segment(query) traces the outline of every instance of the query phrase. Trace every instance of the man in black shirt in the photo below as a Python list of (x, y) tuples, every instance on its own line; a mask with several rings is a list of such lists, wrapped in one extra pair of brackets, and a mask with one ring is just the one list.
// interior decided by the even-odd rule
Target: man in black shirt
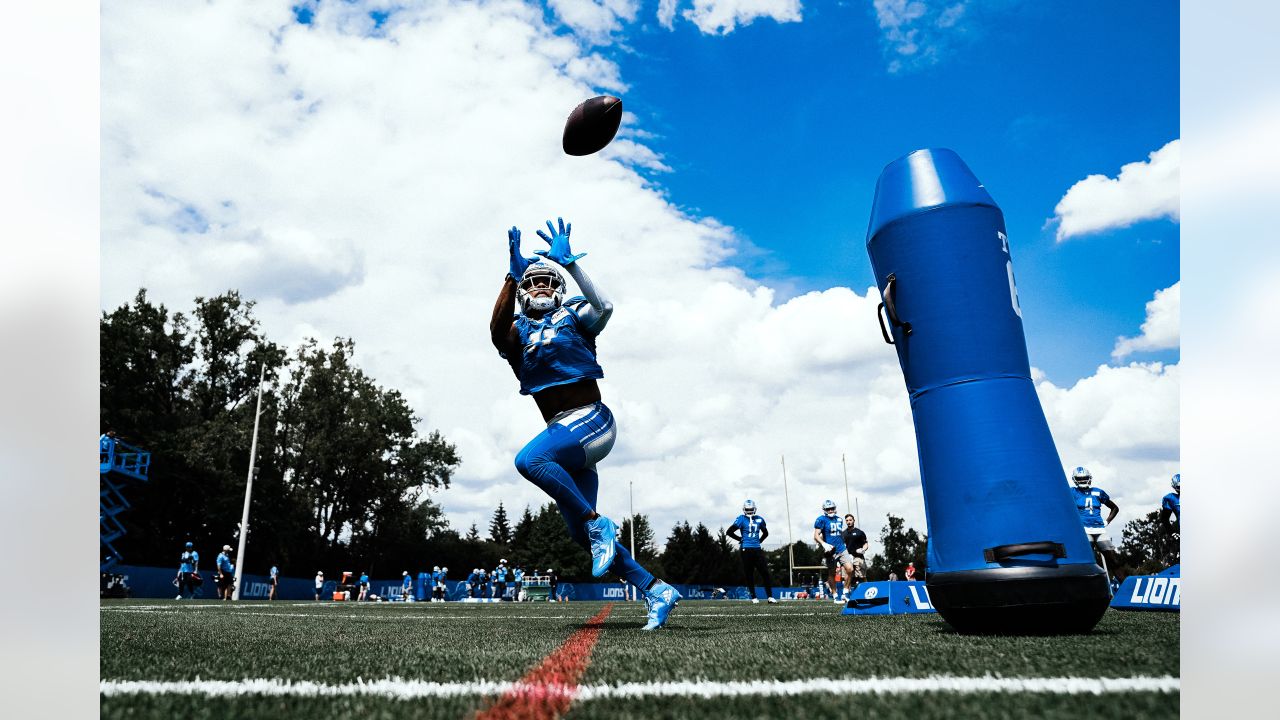
[(868, 538), (864, 532), (855, 525), (856, 518), (851, 514), (845, 514), (845, 529), (842, 535), (847, 549), (853, 556), (853, 576), (851, 585), (847, 579), (845, 580), (850, 590), (865, 579), (865, 553), (869, 546)]

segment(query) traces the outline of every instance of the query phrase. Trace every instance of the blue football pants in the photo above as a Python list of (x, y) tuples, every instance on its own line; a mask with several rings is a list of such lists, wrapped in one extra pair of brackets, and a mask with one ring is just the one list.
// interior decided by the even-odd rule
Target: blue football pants
[[(539, 487), (555, 500), (574, 541), (585, 548), (590, 546), (585, 527), (585, 517), (595, 511), (599, 480), (595, 465), (611, 451), (616, 438), (616, 426), (611, 411), (601, 402), (560, 413), (550, 421), (546, 429), (528, 443), (516, 456), (515, 465), (519, 473)], [(648, 589), (655, 577), (636, 562), (624, 546), (615, 542), (615, 558), (609, 569), (643, 591)]]

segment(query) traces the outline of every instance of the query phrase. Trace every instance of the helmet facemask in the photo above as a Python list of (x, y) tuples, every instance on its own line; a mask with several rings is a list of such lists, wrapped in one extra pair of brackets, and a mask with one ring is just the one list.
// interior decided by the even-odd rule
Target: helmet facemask
[(829, 500), (823, 503), (823, 508), (824, 514), (830, 517), (834, 517), (837, 513), (837, 509), (836, 505), (833, 501)]
[[(522, 312), (526, 314), (532, 313), (541, 314), (559, 307), (563, 300), (565, 288), (564, 279), (556, 269), (547, 263), (532, 263), (525, 271), (518, 284), (517, 296)], [(551, 289), (551, 295), (541, 294), (536, 296), (531, 293), (540, 288)]]
[(1072, 481), (1076, 487), (1082, 489), (1090, 487), (1092, 482), (1092, 475), (1085, 467), (1077, 467), (1072, 475)]
[(754, 516), (756, 513), (756, 505), (753, 500), (748, 499), (744, 503), (742, 510), (744, 515), (749, 516)]

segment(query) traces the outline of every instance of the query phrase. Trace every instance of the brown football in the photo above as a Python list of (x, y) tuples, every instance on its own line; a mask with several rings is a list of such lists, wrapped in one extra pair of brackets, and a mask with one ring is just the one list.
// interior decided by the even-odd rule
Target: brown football
[(577, 156), (589, 155), (599, 151), (610, 143), (618, 131), (622, 116), (622, 102), (620, 98), (604, 95), (588, 99), (577, 105), (569, 115), (565, 125), (562, 142), (563, 149), (566, 154)]

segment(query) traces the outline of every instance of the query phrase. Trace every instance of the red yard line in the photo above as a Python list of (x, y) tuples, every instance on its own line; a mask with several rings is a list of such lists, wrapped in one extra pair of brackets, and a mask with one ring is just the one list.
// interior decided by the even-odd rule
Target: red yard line
[(590, 663), (590, 655), (601, 631), (603, 621), (611, 612), (614, 604), (610, 603), (571, 636), (536, 667), (530, 671), (511, 689), (485, 709), (476, 714), (475, 720), (540, 720), (560, 717), (567, 712), (575, 696), (578, 682)]

